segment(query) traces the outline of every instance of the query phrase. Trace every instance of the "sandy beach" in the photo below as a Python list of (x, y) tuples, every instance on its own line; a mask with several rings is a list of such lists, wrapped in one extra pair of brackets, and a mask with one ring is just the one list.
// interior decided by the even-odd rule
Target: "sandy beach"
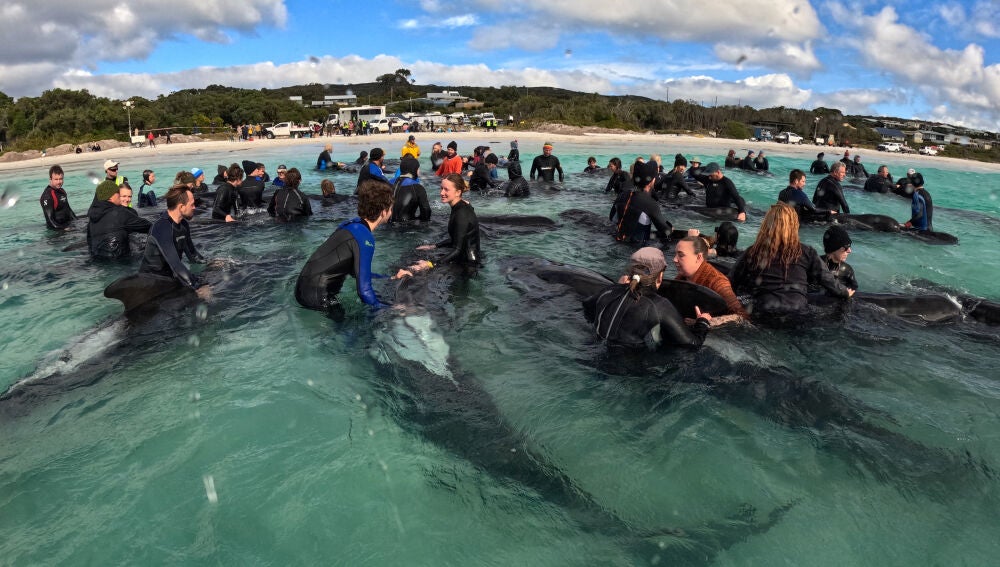
[[(556, 146), (555, 155), (559, 154), (559, 143), (595, 143), (608, 144), (621, 143), (623, 161), (631, 161), (633, 151), (627, 151), (632, 146), (663, 146), (663, 155), (670, 155), (678, 151), (701, 156), (706, 163), (715, 159), (721, 160), (729, 149), (736, 149), (739, 156), (745, 155), (746, 149), (763, 150), (771, 156), (781, 156), (813, 160), (819, 151), (825, 151), (827, 163), (837, 160), (845, 149), (840, 147), (824, 148), (810, 144), (796, 145), (693, 136), (629, 133), (587, 132), (574, 128), (554, 126), (554, 130), (577, 130), (572, 134), (547, 131), (502, 130), (488, 133), (478, 129), (468, 132), (432, 133), (416, 133), (417, 141), (424, 153), (429, 152), (433, 142), (456, 140), (462, 153), (471, 153), (472, 148), (462, 144), (463, 141), (500, 141), (503, 145), (494, 149), (502, 155), (506, 154), (509, 140), (518, 139), (523, 159), (541, 152), (542, 142), (549, 141)], [(306, 155), (313, 156), (328, 142), (334, 145), (334, 158), (343, 161), (353, 161), (360, 151), (383, 146), (389, 156), (395, 156), (407, 138), (407, 134), (395, 133), (356, 137), (334, 137), (314, 139), (261, 139), (250, 142), (206, 141), (166, 144), (161, 142), (154, 148), (119, 147), (96, 152), (50, 156), (0, 163), (0, 171), (13, 171), (93, 161), (100, 163), (107, 159), (133, 160), (145, 156), (208, 154), (229, 150), (235, 144), (252, 145), (261, 149), (288, 146), (302, 146)], [(921, 166), (964, 170), (980, 173), (1000, 173), (1000, 164), (987, 163), (953, 158), (912, 154), (893, 154), (867, 149), (852, 149), (852, 155), (860, 154), (869, 171), (873, 174), (879, 164), (886, 164), (895, 169)]]

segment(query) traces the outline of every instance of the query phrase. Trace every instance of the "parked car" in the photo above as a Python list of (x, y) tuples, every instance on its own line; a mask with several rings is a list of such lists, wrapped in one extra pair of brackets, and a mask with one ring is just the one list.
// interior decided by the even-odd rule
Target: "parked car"
[(795, 133), (785, 131), (787, 132), (782, 132), (773, 137), (775, 142), (793, 144), (801, 144), (803, 140), (803, 137)]
[(919, 153), (923, 155), (934, 156), (939, 154), (940, 148), (936, 146), (925, 146), (919, 149)]
[(878, 151), (895, 152), (899, 152), (903, 151), (903, 144), (896, 142), (882, 142), (877, 147)]

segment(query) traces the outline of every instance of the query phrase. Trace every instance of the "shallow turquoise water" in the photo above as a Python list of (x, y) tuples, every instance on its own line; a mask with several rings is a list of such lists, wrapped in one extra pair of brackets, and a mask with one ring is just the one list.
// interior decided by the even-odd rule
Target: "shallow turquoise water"
[[(348, 293), (348, 320), (339, 324), (297, 306), (291, 292), (304, 260), (348, 212), (324, 208), (306, 225), (276, 226), (264, 218), (241, 227), (195, 224), (194, 237), (207, 256), (227, 259), (227, 279), (206, 311), (124, 328), (115, 322), (121, 307), (100, 294), (104, 286), (135, 267), (94, 265), (81, 252), (60, 252), (83, 234), (47, 235), (36, 202), (47, 179), (43, 167), (0, 174), (0, 186), (21, 190), (18, 205), (0, 212), (2, 386), (35, 375), (32, 399), (2, 402), (0, 454), (0, 556), (5, 564), (205, 564), (630, 565), (672, 560), (685, 545), (696, 550), (669, 564), (990, 565), (997, 555), (1000, 384), (995, 369), (999, 343), (995, 330), (969, 322), (928, 328), (861, 309), (845, 322), (792, 331), (732, 329), (715, 331), (701, 352), (661, 357), (640, 365), (608, 359), (584, 323), (574, 297), (526, 288), (506, 277), (506, 256), (529, 255), (567, 261), (614, 275), (630, 251), (570, 222), (553, 231), (485, 240), (488, 263), (475, 281), (454, 291), (445, 308), (434, 311), (436, 333), (451, 349), (450, 369), (472, 377), (534, 452), (559, 468), (596, 502), (639, 532), (673, 526), (692, 536), (645, 539), (583, 527), (567, 507), (435, 443), (407, 416), (378, 354), (393, 349), (395, 314), (368, 315)], [(894, 235), (855, 232), (851, 261), (865, 290), (908, 290), (917, 277), (986, 298), (1000, 300), (996, 244), (1000, 228), (996, 175), (921, 168), (937, 206), (981, 213), (935, 212), (935, 229), (960, 236), (958, 247), (929, 246)], [(684, 148), (635, 145), (622, 149), (594, 142), (558, 146), (568, 175), (565, 192), (517, 201), (472, 197), (478, 212), (556, 215), (569, 207), (607, 213), (606, 179), (580, 176), (586, 157), (631, 159), (655, 151), (669, 157)], [(436, 202), (431, 228), (379, 232), (376, 270), (387, 271), (418, 242), (437, 240), (448, 211)], [(731, 174), (752, 206), (764, 209), (785, 185), (787, 171), (812, 161), (770, 156), (774, 179)], [(722, 544), (730, 529), (716, 525), (749, 504), (762, 522), (772, 509), (791, 503), (791, 508), (770, 530)], [(122, 164), (130, 178), (149, 165), (160, 172), (160, 194), (171, 171), (233, 160), (221, 153), (189, 163), (180, 155)], [(847, 191), (851, 209), (908, 218), (909, 203), (899, 197)], [(67, 169), (69, 199), (82, 215), (93, 191), (86, 167)], [(856, 422), (809, 422), (810, 397), (843, 405)], [(255, 156), (269, 164), (310, 166), (314, 153), (288, 147)], [(667, 214), (676, 225), (711, 230), (715, 222)], [(741, 231), (742, 244), (750, 242), (760, 221), (753, 217)], [(823, 228), (805, 227), (802, 238), (818, 247)], [(743, 373), (751, 378), (745, 386), (727, 387), (725, 379)], [(353, 188), (354, 175), (334, 175), (339, 189)], [(320, 178), (307, 171), (304, 188), (315, 192)], [(878, 155), (864, 156), (871, 171)], [(897, 175), (908, 165), (889, 163)]]

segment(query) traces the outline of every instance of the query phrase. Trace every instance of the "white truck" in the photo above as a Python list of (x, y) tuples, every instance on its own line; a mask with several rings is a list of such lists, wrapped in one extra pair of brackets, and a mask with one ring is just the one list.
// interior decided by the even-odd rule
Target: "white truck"
[(263, 134), (266, 138), (273, 139), (276, 137), (291, 137), (298, 138), (310, 135), (313, 131), (311, 124), (302, 126), (296, 125), (291, 122), (282, 122), (263, 129)]

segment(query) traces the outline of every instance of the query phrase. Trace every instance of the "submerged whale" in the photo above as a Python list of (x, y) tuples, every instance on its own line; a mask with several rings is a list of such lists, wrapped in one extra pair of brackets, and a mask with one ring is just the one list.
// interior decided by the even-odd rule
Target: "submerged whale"
[(765, 532), (778, 522), (793, 503), (774, 509), (765, 521), (756, 522), (752, 509), (745, 508), (729, 519), (688, 529), (671, 528), (652, 530), (639, 528), (601, 504), (555, 465), (521, 432), (506, 419), (491, 395), (471, 371), (460, 367), (438, 325), (448, 319), (438, 314), (459, 274), (443, 269), (402, 280), (396, 292), (395, 309), (382, 312), (370, 353), (379, 366), (378, 375), (385, 380), (375, 386), (400, 424), (414, 431), (428, 441), (466, 460), (494, 478), (513, 481), (557, 505), (583, 530), (615, 538), (631, 553), (644, 562), (693, 565), (708, 564), (715, 555), (752, 535)]

